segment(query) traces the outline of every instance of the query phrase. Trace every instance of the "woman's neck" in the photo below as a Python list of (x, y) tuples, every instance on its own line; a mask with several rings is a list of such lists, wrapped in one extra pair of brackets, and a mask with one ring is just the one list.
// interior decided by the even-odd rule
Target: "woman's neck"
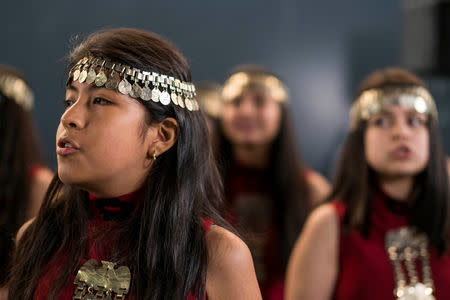
[(132, 193), (142, 188), (144, 184), (144, 179), (140, 179), (139, 181), (129, 182), (125, 180), (120, 181), (116, 181), (96, 182), (92, 184), (87, 184), (78, 187), (86, 191), (90, 194), (98, 198), (113, 198)]
[(406, 202), (410, 200), (410, 197), (413, 186), (413, 178), (408, 176), (409, 177), (399, 177), (379, 176), (378, 181), (381, 188), (387, 195), (397, 201)]
[(250, 167), (259, 168), (263, 169), (268, 167), (270, 160), (271, 151), (270, 150), (270, 146), (252, 145), (240, 145), (233, 147), (233, 156), (236, 161), (245, 166)]

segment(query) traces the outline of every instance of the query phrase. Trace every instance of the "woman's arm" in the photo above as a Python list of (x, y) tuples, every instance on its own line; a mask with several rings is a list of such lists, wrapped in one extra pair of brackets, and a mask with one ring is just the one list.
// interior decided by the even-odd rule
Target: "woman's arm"
[(15, 243), (17, 247), (17, 245), (24, 233), (33, 222), (34, 222), (35, 218), (33, 216), (33, 218), (24, 223), (17, 232), (16, 237)]
[(208, 252), (208, 262), (206, 286), (208, 299), (215, 300), (223, 299), (242, 300), (262, 299), (256, 277), (251, 254), (248, 248), (244, 242), (234, 234), (223, 228), (218, 226), (212, 226), (206, 237)]
[(309, 170), (306, 178), (311, 191), (311, 200), (313, 207), (315, 207), (323, 203), (329, 195), (331, 191), (331, 187), (327, 179), (325, 178), (320, 174), (314, 171), (310, 170)]
[(330, 204), (324, 204), (313, 211), (305, 224), (302, 233), (297, 241), (290, 258), (287, 271), (285, 295), (285, 299), (290, 300), (331, 300), (337, 276), (339, 248), (339, 221), (337, 213), (334, 207)]

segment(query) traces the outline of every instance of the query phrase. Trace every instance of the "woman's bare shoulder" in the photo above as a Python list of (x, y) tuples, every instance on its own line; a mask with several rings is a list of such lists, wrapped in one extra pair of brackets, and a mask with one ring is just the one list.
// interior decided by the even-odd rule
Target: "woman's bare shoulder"
[(16, 244), (17, 244), (19, 240), (20, 240), (24, 233), (30, 226), (35, 220), (35, 218), (32, 218), (23, 224), (18, 231), (16, 235)]
[(261, 297), (253, 265), (252, 257), (249, 249), (245, 243), (236, 235), (230, 231), (220, 226), (212, 226), (205, 238), (208, 250), (207, 291), (209, 299), (213, 299), (226, 296), (227, 299), (231, 298), (238, 299), (261, 299)]
[(311, 190), (311, 195), (312, 201), (314, 206), (321, 204), (328, 196), (331, 191), (331, 186), (328, 180), (318, 172), (311, 170), (309, 170), (307, 174), (308, 174), (306, 178), (309, 186)]

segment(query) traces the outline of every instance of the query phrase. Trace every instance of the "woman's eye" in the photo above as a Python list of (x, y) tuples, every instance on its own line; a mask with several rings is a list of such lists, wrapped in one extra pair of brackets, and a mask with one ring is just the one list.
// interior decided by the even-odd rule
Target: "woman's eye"
[(94, 98), (93, 102), (94, 104), (107, 105), (112, 103), (110, 101), (100, 97), (96, 97), (97, 98)]
[(417, 127), (425, 124), (425, 120), (424, 120), (421, 118), (416, 116), (409, 118), (409, 125), (413, 127)]
[(386, 117), (379, 117), (374, 120), (373, 119), (373, 124), (378, 127), (388, 127), (390, 123), (388, 118)]
[(72, 105), (73, 105), (73, 104), (75, 101), (67, 99), (67, 100), (64, 101), (64, 105), (65, 109), (66, 109)]

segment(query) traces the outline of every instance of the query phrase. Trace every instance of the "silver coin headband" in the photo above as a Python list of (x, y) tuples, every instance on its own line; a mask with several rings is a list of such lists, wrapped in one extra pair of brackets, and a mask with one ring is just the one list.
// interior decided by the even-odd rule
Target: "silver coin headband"
[(29, 111), (32, 109), (34, 102), (34, 95), (32, 91), (29, 87), (24, 80), (16, 76), (8, 74), (0, 75), (0, 93), (11, 99), (20, 105), (26, 110)]
[(77, 64), (73, 66), (69, 74), (68, 82), (71, 80), (89, 84), (94, 84), (98, 87), (103, 87), (113, 90), (117, 90), (121, 93), (140, 100), (159, 102), (164, 105), (168, 105), (172, 103), (182, 108), (186, 108), (190, 111), (197, 111), (199, 108), (196, 98), (195, 86), (191, 83), (185, 82), (170, 76), (164, 75), (154, 72), (149, 72), (118, 63), (114, 63), (107, 59), (96, 57), (85, 57), (79, 60)]
[(245, 72), (239, 72), (232, 75), (225, 83), (222, 89), (221, 95), (223, 100), (226, 102), (231, 102), (235, 100), (246, 88), (253, 85), (258, 86), (264, 88), (275, 101), (282, 103), (287, 101), (288, 97), (288, 91), (286, 87), (279, 79), (274, 76), (267, 74), (253, 74)]
[(412, 86), (410, 87), (393, 87), (369, 89), (363, 92), (354, 103), (350, 111), (350, 128), (355, 129), (361, 120), (367, 120), (372, 116), (378, 113), (388, 107), (395, 105), (413, 109), (418, 113), (430, 115), (432, 117), (437, 120), (437, 111), (434, 100), (428, 90), (419, 86)]

